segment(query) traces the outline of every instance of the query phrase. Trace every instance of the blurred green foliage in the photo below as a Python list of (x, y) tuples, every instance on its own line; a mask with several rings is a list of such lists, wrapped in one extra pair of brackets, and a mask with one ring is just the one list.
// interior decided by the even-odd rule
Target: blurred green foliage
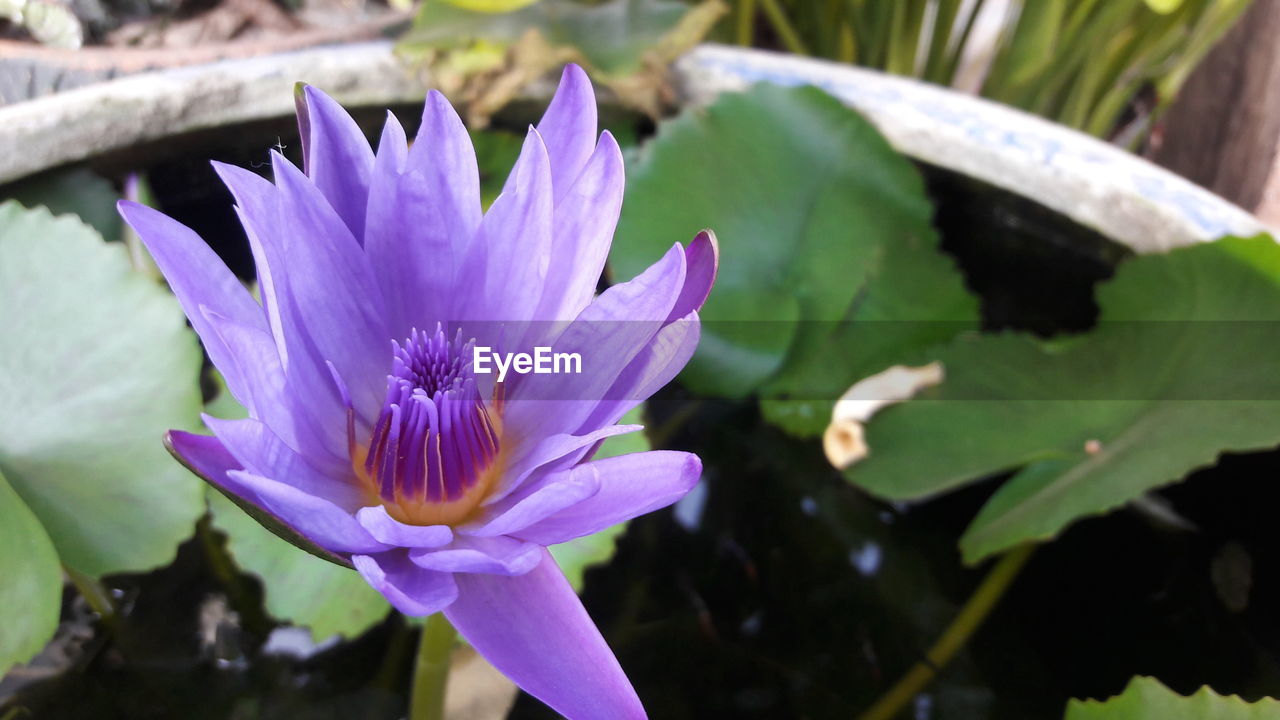
[[(995, 0), (735, 0), (733, 15), (720, 31), (742, 45), (774, 44), (794, 53), (842, 61), (947, 85), (955, 84), (965, 64), (975, 63), (977, 86), (983, 96), (1018, 107), (1099, 136), (1113, 136), (1123, 122), (1129, 129), (1122, 139), (1139, 139), (1176, 95), (1192, 69), (1247, 8), (1252, 0), (1009, 0), (1002, 16)], [(993, 12), (999, 28), (994, 37), (975, 31), (983, 12)], [(1154, 92), (1154, 103), (1131, 117), (1136, 99), (1149, 90)]]

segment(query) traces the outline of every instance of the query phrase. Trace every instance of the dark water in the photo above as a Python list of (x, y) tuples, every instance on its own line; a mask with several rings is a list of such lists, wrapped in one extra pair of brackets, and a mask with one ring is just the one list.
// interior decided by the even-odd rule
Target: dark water
[[(680, 506), (633, 521), (611, 565), (588, 572), (584, 600), (655, 718), (851, 718), (870, 704), (916, 661), (944, 629), (985, 572), (962, 566), (954, 543), (995, 485), (984, 483), (912, 508), (887, 506), (852, 487), (826, 464), (816, 441), (797, 441), (762, 423), (752, 403), (697, 401), (671, 386), (650, 402), (648, 425), (667, 435), (665, 446), (699, 452), (707, 472), (699, 492)], [(919, 718), (1060, 718), (1067, 698), (1115, 694), (1136, 674), (1153, 675), (1182, 693), (1207, 683), (1222, 693), (1280, 694), (1280, 524), (1275, 521), (1280, 453), (1234, 456), (1159, 494), (1174, 522), (1151, 511), (1127, 510), (1079, 523), (1037, 553), (985, 625), (907, 714)], [(393, 617), (359, 638), (300, 661), (265, 655), (261, 646), (274, 623), (263, 614), (256, 582), (244, 577), (238, 601), (210, 636), (209, 597), (225, 594), (198, 542), (190, 542), (171, 566), (145, 575), (108, 578), (128, 608), (114, 637), (89, 625), (82, 603), (68, 592), (63, 631), (85, 630), (64, 673), (22, 689), (14, 718), (396, 718), (403, 713), (415, 632)], [(1037, 205), (950, 174), (925, 167), (946, 251), (956, 257), (972, 290), (981, 296), (987, 328), (1018, 328), (1044, 334), (1085, 329), (1097, 318), (1092, 289), (1126, 256), (1123, 249)], [(234, 134), (207, 133), (98, 161), (95, 169), (109, 177), (145, 165), (162, 208), (202, 233), (239, 274), (251, 276), (249, 255), (229, 204), (204, 157), (250, 166), (264, 163), (266, 147), (278, 141), (296, 158), (297, 143), (291, 123), (258, 124)], [(522, 696), (512, 718), (554, 717), (536, 701)]]

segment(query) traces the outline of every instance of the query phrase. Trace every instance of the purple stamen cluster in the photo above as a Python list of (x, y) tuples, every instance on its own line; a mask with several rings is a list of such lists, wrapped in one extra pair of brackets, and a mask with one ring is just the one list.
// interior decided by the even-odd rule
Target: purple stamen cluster
[(385, 402), (373, 430), (364, 464), (365, 474), (376, 484), (380, 497), (387, 502), (419, 501), (448, 502), (461, 498), (493, 463), (498, 451), (498, 435), (471, 373), (472, 342), (462, 343), (460, 331), (451, 342), (439, 327), (433, 335), (414, 329), (406, 340), (393, 343), (392, 373), (388, 375)]

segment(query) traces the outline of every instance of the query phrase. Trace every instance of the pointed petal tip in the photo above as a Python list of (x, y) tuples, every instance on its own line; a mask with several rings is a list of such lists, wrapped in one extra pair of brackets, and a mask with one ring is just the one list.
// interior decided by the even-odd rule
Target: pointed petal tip
[(717, 255), (719, 251), (718, 246), (718, 240), (714, 231), (709, 228), (704, 228), (697, 233), (691, 243), (709, 243), (712, 248)]
[(134, 224), (131, 216), (135, 213), (149, 208), (131, 200), (125, 199), (121, 199), (117, 201), (115, 206), (118, 214), (130, 225)]
[(222, 182), (230, 190), (239, 173), (246, 172), (243, 168), (233, 165), (215, 160), (210, 160), (209, 163), (212, 169)]
[(431, 112), (443, 115), (447, 117), (456, 118), (460, 121), (460, 117), (446, 96), (437, 89), (430, 89), (427, 94), (424, 105), (424, 113)]
[(163, 443), (167, 451), (181, 464), (194, 474), (216, 486), (222, 486), (214, 475), (241, 467), (224, 447), (220, 440), (211, 435), (204, 435), (171, 428), (163, 435)]
[(719, 255), (718, 241), (714, 232), (708, 228), (697, 233), (684, 252), (686, 267), (685, 285), (669, 319), (683, 317), (702, 308), (710, 294), (718, 273)]
[(563, 95), (576, 96), (576, 99), (590, 102), (594, 108), (594, 89), (588, 73), (579, 65), (575, 63), (569, 63), (564, 66), (555, 96)]
[(269, 152), (273, 176), (275, 185), (282, 190), (291, 187), (295, 193), (301, 184), (310, 182), (305, 170), (299, 168), (291, 161), (276, 149), (272, 148)]
[(703, 229), (697, 233), (690, 242), (688, 255), (693, 256), (700, 255), (705, 253), (710, 261), (714, 280), (714, 275), (718, 270), (720, 251), (717, 237), (712, 229)]
[(179, 430), (171, 429), (164, 432), (162, 439), (162, 443), (166, 450), (168, 452), (177, 459), (179, 459), (178, 451), (175, 446), (175, 441), (174, 434), (185, 432)]
[(608, 129), (601, 131), (595, 150), (596, 153), (603, 152), (607, 153), (606, 157), (610, 165), (616, 166), (620, 171), (623, 165), (623, 157), (621, 148), (616, 138)]
[(687, 254), (690, 262), (696, 261), (709, 263), (710, 277), (707, 284), (713, 284), (718, 272), (720, 250), (717, 236), (712, 229), (704, 229), (697, 233), (691, 242)]
[(688, 488), (690, 489), (699, 482), (701, 478), (703, 465), (699, 456), (693, 453), (689, 453), (682, 467), (682, 476), (688, 480)]
[(306, 103), (308, 108), (314, 107), (320, 108), (324, 111), (337, 111), (346, 112), (332, 96), (315, 86), (305, 83), (298, 83), (295, 87), (295, 93), (297, 98)]

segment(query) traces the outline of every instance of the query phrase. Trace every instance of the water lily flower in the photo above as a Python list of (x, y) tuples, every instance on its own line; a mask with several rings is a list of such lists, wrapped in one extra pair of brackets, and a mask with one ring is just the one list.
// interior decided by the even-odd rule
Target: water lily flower
[[(673, 248), (639, 276), (595, 295), (623, 199), (623, 156), (609, 132), (598, 134), (593, 88), (580, 68), (569, 66), (543, 119), (529, 133), (503, 193), (482, 213), (476, 157), (467, 131), (443, 95), (430, 93), (414, 144), (389, 113), (375, 154), (355, 123), (335, 101), (312, 87), (298, 96), (304, 170), (273, 153), (274, 184), (244, 169), (215, 163), (215, 170), (231, 191), (256, 262), (261, 302), (256, 301), (195, 232), (157, 211), (125, 201), (119, 209), (147, 246), (248, 419), (204, 418), (212, 437), (172, 430), (166, 440), (180, 461), (279, 531), (314, 552), (353, 567), (398, 609), (416, 617), (442, 611), (472, 646), (521, 687), (569, 718), (643, 718), (636, 692), (546, 548), (674, 503), (700, 478), (700, 459), (684, 452), (655, 451), (591, 460), (603, 438), (640, 429), (618, 424), (623, 415), (673, 378), (691, 357), (699, 338), (698, 312), (714, 281), (718, 250), (709, 231)], [(481, 345), (496, 354), (528, 351), (531, 344), (581, 356), (581, 373), (496, 375), (477, 372), (473, 356)]]

